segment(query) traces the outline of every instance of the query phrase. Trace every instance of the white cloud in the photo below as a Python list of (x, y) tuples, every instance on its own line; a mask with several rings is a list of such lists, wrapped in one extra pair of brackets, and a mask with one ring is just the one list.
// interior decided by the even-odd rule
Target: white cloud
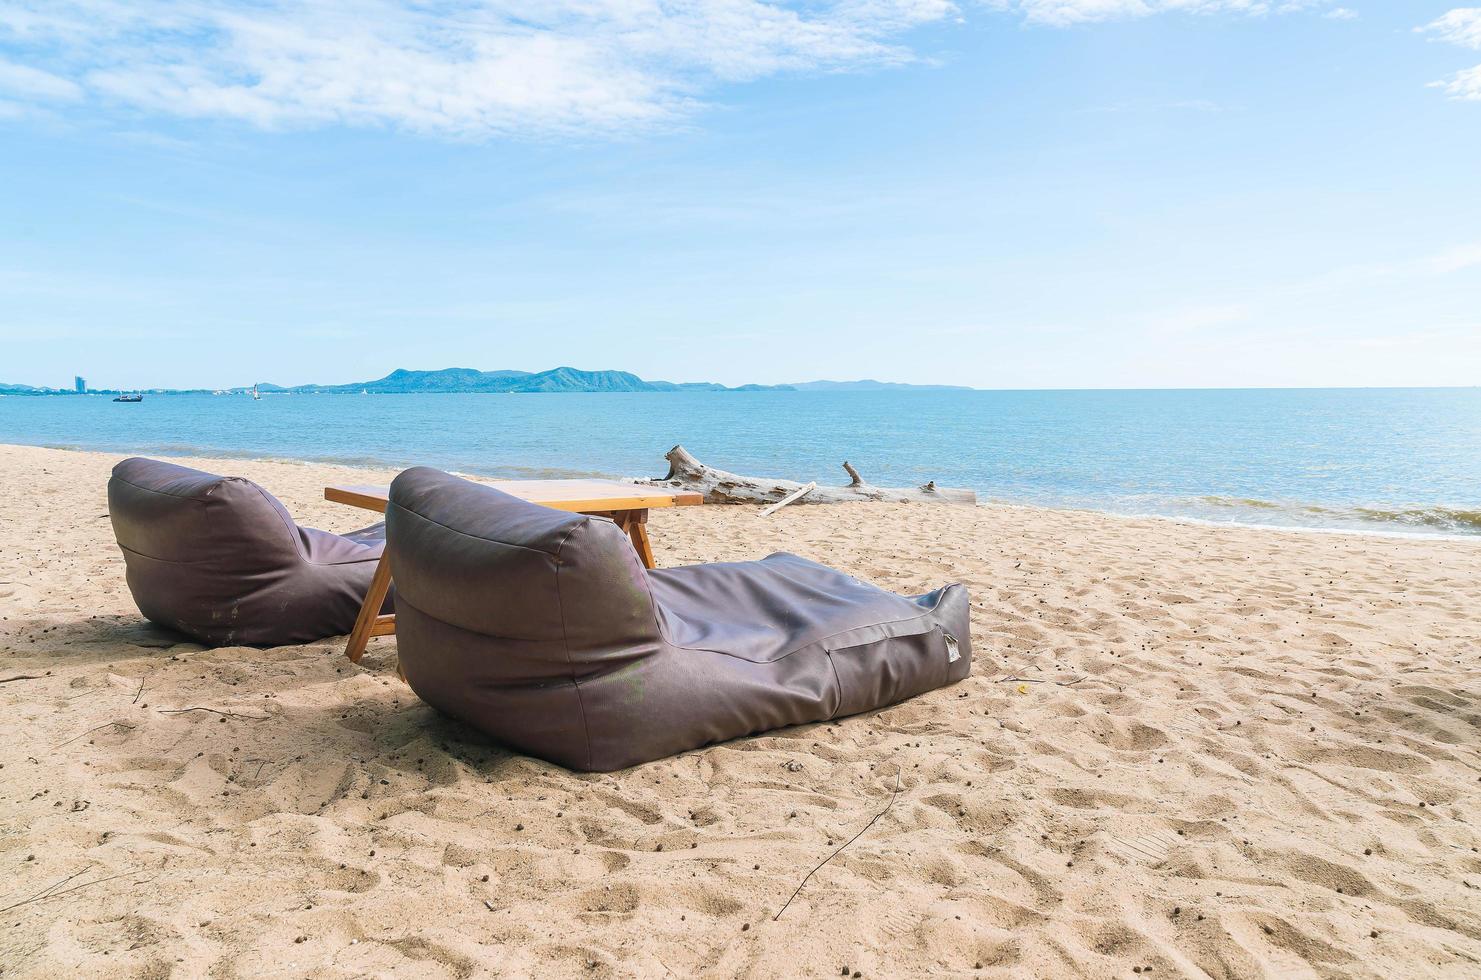
[[(1452, 9), (1441, 17), (1415, 30), (1432, 35), (1435, 40), (1475, 49), (1481, 49), (1481, 7)], [(1433, 82), (1432, 86), (1443, 90), (1453, 99), (1464, 101), (1481, 101), (1481, 65), (1454, 73), (1443, 81)]]
[(669, 120), (693, 108), (708, 85), (794, 71), (853, 70), (907, 62), (914, 56), (898, 39), (911, 28), (955, 13), (951, 0), (833, 0), (790, 7), (758, 0), (700, 0), (671, 4), (639, 0), (354, 0), (324, 6), (300, 0), (165, 2), (161, 0), (0, 0), (0, 43), (70, 69), (70, 80), (28, 68), (33, 90), (43, 77), (137, 109), (187, 116), (237, 118), (265, 127), (335, 122), (391, 124), (417, 130), (476, 136), (504, 132), (611, 132)]
[(1437, 40), (1481, 50), (1481, 7), (1453, 9), (1425, 26), (1417, 29), (1423, 33), (1433, 34)]
[(82, 88), (71, 81), (53, 74), (0, 58), (0, 92), (14, 97), (30, 97), (48, 101), (55, 100), (71, 101), (82, 97)]
[(1451, 98), (1464, 101), (1481, 101), (1481, 64), (1475, 67), (1457, 72), (1444, 81), (1433, 83), (1435, 87), (1442, 88)]
[(1432, 257), (1428, 263), (1436, 273), (1446, 274), (1473, 268), (1481, 268), (1481, 242), (1456, 247)]
[[(0, 99), (84, 101), (150, 114), (242, 120), (257, 126), (380, 125), (471, 138), (502, 134), (611, 134), (671, 123), (700, 107), (716, 86), (793, 72), (851, 71), (895, 66), (916, 60), (907, 35), (922, 24), (960, 20), (957, 0), (335, 0), (0, 0), (0, 47), (18, 61), (0, 63)], [(1163, 13), (1267, 15), (1302, 10), (1330, 10), (1333, 0), (967, 0), (1036, 24), (1058, 26)]]

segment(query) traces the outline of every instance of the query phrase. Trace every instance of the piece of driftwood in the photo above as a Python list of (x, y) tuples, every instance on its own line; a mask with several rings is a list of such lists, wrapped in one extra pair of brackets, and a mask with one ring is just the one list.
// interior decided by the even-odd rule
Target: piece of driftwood
[[(632, 482), (648, 485), (668, 487), (701, 493), (707, 503), (776, 504), (804, 489), (807, 484), (789, 480), (749, 477), (717, 469), (701, 462), (681, 446), (676, 446), (665, 455), (670, 465), (668, 475), (657, 479), (637, 479)], [(976, 493), (969, 490), (936, 487), (934, 480), (918, 488), (895, 488), (877, 487), (865, 482), (853, 466), (845, 461), (843, 465), (851, 480), (850, 485), (840, 487), (818, 486), (796, 499), (797, 504), (816, 504), (866, 500), (892, 502), (928, 502), (972, 505), (976, 503)]]
[(761, 511), (760, 516), (767, 517), (791, 503), (795, 502), (817, 488), (816, 482), (810, 482), (778, 502), (767, 507)]

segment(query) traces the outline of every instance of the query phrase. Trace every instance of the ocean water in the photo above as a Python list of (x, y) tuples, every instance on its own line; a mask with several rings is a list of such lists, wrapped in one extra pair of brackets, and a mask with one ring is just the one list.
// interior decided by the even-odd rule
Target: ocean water
[(105, 397), (0, 397), (0, 441), (159, 455), (227, 455), (401, 466), (420, 464), (499, 477), (663, 475), (665, 451), (680, 442), (704, 461), (735, 472), (841, 484), (845, 458), (877, 485), (937, 484), (975, 489), (983, 499), (1248, 524), (1435, 534), (1481, 535), (1481, 389), (1096, 391), (643, 393), (512, 395), (265, 395), (257, 403), (244, 396), (150, 395), (140, 404), (117, 404)]

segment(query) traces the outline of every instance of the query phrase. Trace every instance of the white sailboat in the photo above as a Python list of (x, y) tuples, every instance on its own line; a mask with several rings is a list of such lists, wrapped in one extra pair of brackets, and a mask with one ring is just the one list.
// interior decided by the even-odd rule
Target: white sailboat
[(258, 386), (255, 382), (251, 393), (254, 400), (260, 400), (260, 393), (258, 389)]

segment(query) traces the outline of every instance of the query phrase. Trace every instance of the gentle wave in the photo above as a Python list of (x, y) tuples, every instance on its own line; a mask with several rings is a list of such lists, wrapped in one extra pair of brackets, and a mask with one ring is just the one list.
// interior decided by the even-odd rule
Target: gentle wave
[[(1343, 506), (1208, 494), (1195, 497), (1136, 495), (1117, 497), (1049, 500), (1034, 494), (1018, 497), (985, 492), (979, 495), (984, 503), (1083, 508), (1096, 511), (1157, 517), (1190, 518), (1199, 521), (1257, 527), (1364, 530), (1397, 533), (1481, 536), (1481, 509), (1470, 507), (1430, 506)], [(192, 444), (163, 443), (132, 447), (126, 451), (177, 457), (244, 459), (293, 464), (324, 464), (373, 469), (399, 469), (405, 462), (377, 455), (309, 453), (295, 457), (238, 451)], [(487, 467), (446, 465), (449, 470), (460, 475), (499, 479), (543, 479), (620, 478), (619, 474), (583, 468), (508, 465)], [(79, 450), (100, 448), (81, 443), (48, 443), (48, 448)]]
[(1201, 501), (1217, 507), (1231, 507), (1276, 510), (1285, 509), (1283, 505), (1272, 501), (1248, 498), (1206, 495), (1199, 498)]
[(1253, 498), (1206, 495), (1197, 499), (1210, 507), (1232, 511), (1257, 511), (1269, 516), (1280, 514), (1291, 518), (1293, 523), (1316, 525), (1374, 525), (1395, 528), (1419, 529), (1454, 534), (1481, 534), (1481, 509), (1443, 506), (1327, 506), (1307, 503), (1290, 503)]
[(1387, 510), (1356, 507), (1356, 511), (1366, 519), (1412, 527), (1421, 527), (1468, 533), (1481, 533), (1481, 510), (1469, 510), (1440, 507)]

